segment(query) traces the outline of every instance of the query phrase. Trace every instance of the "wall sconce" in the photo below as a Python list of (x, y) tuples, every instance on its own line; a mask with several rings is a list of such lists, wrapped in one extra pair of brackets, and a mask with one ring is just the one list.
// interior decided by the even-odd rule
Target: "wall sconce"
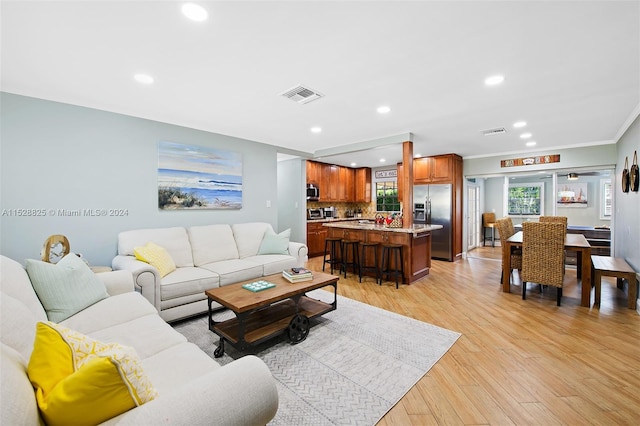
[(578, 174), (576, 173), (569, 173), (568, 176), (568, 180), (578, 180)]

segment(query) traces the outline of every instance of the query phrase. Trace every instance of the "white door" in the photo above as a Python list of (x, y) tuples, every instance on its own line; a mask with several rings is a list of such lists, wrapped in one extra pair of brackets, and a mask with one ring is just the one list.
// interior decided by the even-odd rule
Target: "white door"
[(481, 229), (480, 198), (480, 187), (477, 185), (468, 185), (468, 197), (467, 207), (468, 205), (467, 218), (468, 222), (467, 226), (468, 232), (467, 251), (479, 246), (480, 244)]

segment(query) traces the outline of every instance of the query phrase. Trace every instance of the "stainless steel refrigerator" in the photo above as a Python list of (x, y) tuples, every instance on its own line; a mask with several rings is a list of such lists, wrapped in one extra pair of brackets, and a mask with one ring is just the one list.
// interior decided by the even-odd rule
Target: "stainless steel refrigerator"
[(415, 223), (424, 223), (438, 225), (442, 225), (443, 229), (432, 231), (432, 258), (453, 261), (452, 246), (452, 184), (430, 184), (428, 185), (414, 185), (413, 190), (413, 199), (415, 204), (425, 203), (426, 215), (422, 222), (414, 220)]

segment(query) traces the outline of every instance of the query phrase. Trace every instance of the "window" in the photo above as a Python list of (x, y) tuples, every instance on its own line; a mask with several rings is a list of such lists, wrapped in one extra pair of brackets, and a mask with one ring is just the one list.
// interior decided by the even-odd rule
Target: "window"
[(508, 215), (513, 216), (540, 216), (544, 210), (544, 183), (525, 183), (523, 184), (510, 184), (508, 191)]
[(377, 211), (400, 211), (400, 203), (398, 199), (398, 190), (396, 181), (382, 181), (380, 182), (376, 182), (376, 207)]
[(601, 210), (600, 208), (600, 220), (611, 220), (612, 210), (612, 184), (610, 179), (604, 179), (600, 181), (601, 186), (600, 199)]

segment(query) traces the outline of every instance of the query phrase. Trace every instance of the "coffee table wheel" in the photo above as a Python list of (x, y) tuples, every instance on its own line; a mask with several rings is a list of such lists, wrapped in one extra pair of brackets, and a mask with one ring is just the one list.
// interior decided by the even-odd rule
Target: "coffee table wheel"
[(224, 354), (224, 340), (221, 338), (218, 346), (214, 352), (214, 356), (215, 358), (219, 358), (223, 356)]
[(305, 340), (309, 333), (310, 326), (308, 317), (300, 314), (296, 314), (291, 320), (287, 330), (290, 341), (295, 344)]

